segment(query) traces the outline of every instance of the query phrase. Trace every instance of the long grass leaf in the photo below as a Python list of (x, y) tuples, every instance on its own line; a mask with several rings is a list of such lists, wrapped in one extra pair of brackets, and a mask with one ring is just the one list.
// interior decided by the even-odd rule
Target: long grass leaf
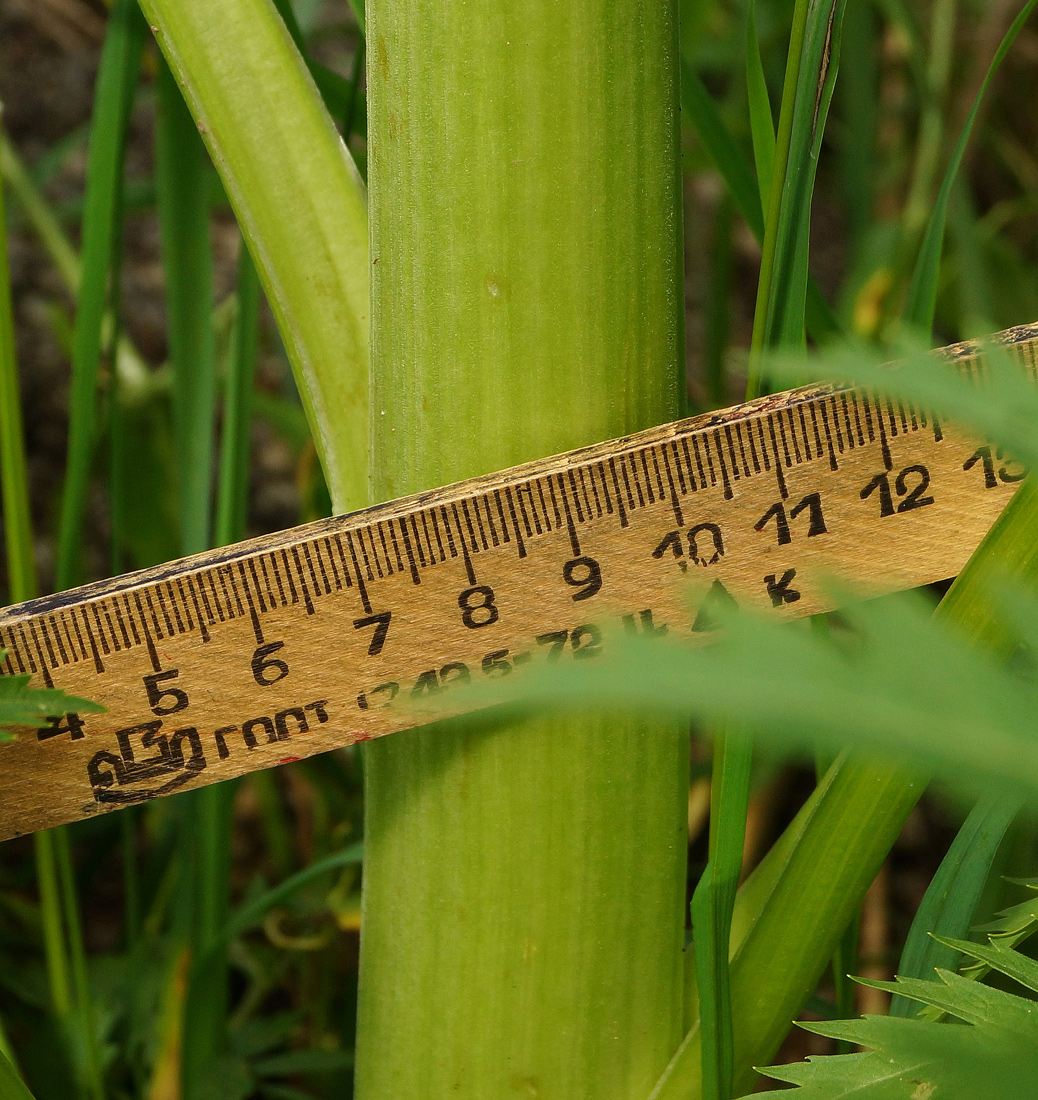
[(810, 4), (798, 0), (783, 98), (757, 300), (748, 389), (749, 396), (758, 396), (761, 386), (760, 363), (765, 350), (776, 347), (800, 347), (804, 344), (811, 210), (815, 178), (823, 133), (835, 86), (846, 0), (818, 0)]
[[(896, 972), (899, 978), (933, 979), (935, 968), (955, 969), (960, 953), (942, 943), (936, 936), (960, 939), (966, 936), (998, 850), (1007, 829), (1019, 813), (1020, 803), (1011, 797), (999, 795), (985, 797), (976, 805), (959, 831), (933, 878), (915, 915)], [(906, 997), (895, 994), (891, 1002), (890, 1015), (907, 1016), (914, 1014), (916, 1007)]]
[(216, 520), (216, 545), (228, 545), (244, 538), (248, 489), (249, 453), (253, 380), (257, 346), (260, 285), (254, 266), (243, 240), (239, 256), (236, 297), (236, 313), (225, 380)]
[(33, 1096), (6, 1055), (0, 1050), (0, 1100), (34, 1100)]
[(165, 280), (170, 356), (173, 368), (173, 395), (180, 487), (182, 553), (196, 553), (210, 546), (210, 513), (216, 388), (212, 315), (212, 268), (209, 232), (209, 211), (206, 178), (207, 155), (178, 86), (167, 65), (160, 62), (158, 84), (158, 120), (156, 132), (158, 206)]
[(77, 579), (78, 557), (94, 444), (97, 384), (108, 283), (119, 214), (123, 158), (129, 118), (146, 30), (134, 0), (118, 0), (110, 13), (99, 71), (91, 127), (82, 238), (82, 269), (73, 336), (72, 385), (70, 397), (68, 454), (57, 549), (56, 582), (58, 589), (71, 587)]
[(745, 736), (726, 730), (716, 737), (711, 797), (710, 862), (693, 896), (692, 914), (697, 983), (700, 999), (700, 1018), (703, 1065), (703, 1100), (731, 1100), (734, 1074), (734, 1028), (732, 1019), (729, 956), (732, 915), (741, 871), (750, 786), (752, 751), (750, 742)]
[(903, 315), (904, 323), (928, 337), (932, 331), (937, 299), (942, 252), (949, 205), (957, 175), (962, 163), (983, 100), (1000, 66), (1034, 9), (1038, 0), (1028, 0), (1004, 36), (980, 86), (964, 125), (931, 212), (910, 285)]
[(776, 141), (771, 104), (762, 63), (755, 16), (755, 0), (748, 0), (745, 39), (746, 61), (746, 73), (751, 131), (762, 210), (768, 207), (774, 167)]
[[(760, 244), (764, 239), (764, 216), (761, 200), (752, 165), (730, 132), (707, 89), (688, 61), (681, 58), (681, 85), (682, 107), (721, 174), (740, 214)], [(809, 281), (807, 307), (807, 327), (814, 340), (820, 344), (828, 343), (841, 332), (840, 325), (813, 278)]]
[(7, 565), (7, 590), (10, 602), (21, 602), (37, 595), (37, 585), (20, 389), (16, 354), (3, 192), (0, 188), (0, 483), (2, 487), (4, 536)]
[(287, 900), (302, 888), (331, 871), (349, 865), (362, 863), (364, 846), (359, 842), (315, 862), (291, 876), (283, 882), (244, 904), (233, 914), (221, 934), (223, 941), (228, 942), (259, 924), (269, 911)]
[[(0, 172), (9, 189), (11, 198), (40, 242), (74, 301), (78, 299), (81, 277), (80, 258), (53, 211), (40, 192), (5, 133), (0, 130)], [(116, 338), (115, 365), (128, 396), (142, 397), (152, 385), (152, 375), (136, 350), (122, 332)], [(102, 341), (106, 340), (116, 328), (110, 307), (102, 322)]]
[(836, 92), (840, 119), (840, 175), (845, 207), (847, 211), (852, 244), (857, 252), (871, 223), (877, 166), (876, 143), (878, 122), (877, 19), (874, 4), (867, 2), (849, 3), (845, 16), (840, 76)]
[(337, 509), (344, 512), (368, 501), (369, 408), (368, 404), (369, 274), (366, 202), (363, 186), (303, 61), (275, 9), (265, 0), (226, 0), (216, 6), (204, 0), (142, 0), (161, 47), (175, 73), (223, 181), (252, 254), (287, 349)]

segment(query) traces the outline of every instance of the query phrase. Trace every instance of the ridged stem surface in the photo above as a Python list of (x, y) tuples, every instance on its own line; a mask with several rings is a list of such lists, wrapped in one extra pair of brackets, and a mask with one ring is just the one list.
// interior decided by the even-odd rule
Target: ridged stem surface
[[(672, 419), (679, 413), (682, 310), (677, 110), (676, 3), (633, 0), (507, 3), (503, 0), (370, 0), (367, 6), (373, 295), (372, 366), (373, 478), (376, 499), (390, 498)], [(686, 849), (687, 736), (681, 725), (593, 713), (521, 720), (482, 716), (404, 733), (367, 746), (366, 860), (356, 1095), (360, 1100), (534, 1097), (544, 1100), (643, 1100), (681, 1038), (681, 956)], [(470, 583), (458, 566), (458, 591)]]

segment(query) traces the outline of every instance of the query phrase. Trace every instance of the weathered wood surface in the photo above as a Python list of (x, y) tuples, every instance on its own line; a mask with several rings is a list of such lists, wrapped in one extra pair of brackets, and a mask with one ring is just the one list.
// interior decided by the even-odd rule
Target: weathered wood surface
[[(810, 386), (376, 507), (0, 611), (0, 644), (8, 649), (3, 673), (32, 672), (35, 680), (105, 704), (107, 714), (62, 716), (45, 730), (22, 730), (0, 749), (0, 840), (414, 726), (435, 708), (467, 709), (465, 682), (518, 673), (537, 662), (594, 659), (618, 633), (654, 631), (685, 637), (708, 634), (710, 602), (728, 597), (791, 617), (828, 609), (827, 582), (835, 574), (869, 594), (903, 589), (955, 576), (1012, 495), (1023, 471), (926, 413), (853, 391)], [(1035, 370), (1038, 325), (1001, 334), (1010, 351)], [(977, 349), (959, 344), (943, 354), (968, 366)]]

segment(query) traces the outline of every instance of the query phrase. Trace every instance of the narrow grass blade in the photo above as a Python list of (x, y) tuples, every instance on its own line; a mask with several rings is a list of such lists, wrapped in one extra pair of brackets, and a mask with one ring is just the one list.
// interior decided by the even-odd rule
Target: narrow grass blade
[[(696, 130), (724, 180), (740, 214), (759, 242), (764, 241), (764, 217), (761, 200), (752, 165), (730, 132), (702, 81), (687, 60), (681, 60), (681, 86), (682, 108)], [(840, 326), (831, 308), (812, 278), (809, 282), (807, 304), (807, 329), (817, 343), (827, 343), (840, 333)]]
[[(1003, 837), (1020, 810), (1020, 803), (1012, 797), (987, 796), (976, 805), (961, 828), (936, 873), (916, 913), (896, 972), (899, 978), (933, 979), (935, 968), (954, 970), (960, 954), (933, 937), (963, 939), (970, 929), (975, 911)], [(903, 1017), (914, 1015), (919, 1005), (896, 993), (891, 1001), (890, 1015)]]
[(995, 319), (1001, 315), (995, 308), (995, 298), (988, 268), (988, 259), (982, 242), (969, 182), (960, 176), (954, 189), (949, 209), (950, 227), (955, 252), (957, 273), (959, 326), (957, 335), (962, 339), (980, 338), (999, 327)]
[(949, 206), (955, 181), (963, 160), (981, 104), (1002, 62), (1033, 11), (1038, 0), (1027, 0), (1026, 4), (1005, 35), (989, 67), (966, 120), (932, 209), (910, 285), (903, 315), (903, 322), (929, 337), (932, 331), (936, 305), (944, 238)]
[(80, 1070), (87, 1093), (94, 1100), (104, 1100), (105, 1094), (101, 1071), (101, 1059), (98, 1043), (86, 959), (68, 828), (53, 829), (54, 847), (71, 971), (72, 985), (75, 999), (74, 1008), (79, 1030), (79, 1048), (76, 1053), (81, 1061)]
[(146, 30), (135, 0), (117, 0), (110, 12), (99, 72), (91, 128), (82, 240), (82, 271), (74, 330), (68, 454), (57, 549), (56, 584), (59, 589), (71, 587), (77, 579), (78, 557), (94, 443), (97, 383), (108, 282), (119, 215), (123, 157), (128, 122)]
[[(38, 595), (34, 556), (27, 470), (14, 339), (6, 233), (6, 217), (0, 193), (0, 479), (3, 496), (4, 538), (8, 569), (8, 595), (12, 601), (23, 601)], [(74, 1007), (70, 954), (63, 927), (60, 873), (55, 845), (61, 844), (67, 855), (67, 838), (61, 830), (38, 834), (34, 839), (36, 869), (47, 974), (53, 1010), (60, 1019), (68, 1019)], [(0, 1051), (0, 1097), (6, 1100), (29, 1095), (16, 1070)], [(70, 931), (78, 932), (78, 913), (68, 913)], [(83, 1045), (89, 1053), (94, 1047), (89, 1036)]]
[[(291, 0), (274, 0), (274, 5), (293, 41), (304, 60), (327, 108), (332, 117), (345, 119), (347, 123), (343, 129), (343, 138), (347, 143), (353, 127), (360, 121), (364, 111), (358, 109), (357, 89), (359, 72), (363, 61), (363, 38), (352, 76), (348, 81), (331, 69), (308, 55), (302, 29)], [(363, 36), (363, 18), (359, 17), (361, 32)]]
[(874, 5), (866, 0), (848, 4), (845, 16), (840, 76), (836, 92), (841, 138), (839, 151), (841, 184), (854, 251), (859, 250), (863, 236), (871, 223), (877, 164), (876, 145), (878, 118), (877, 14)]
[(681, 64), (681, 86), (682, 108), (696, 130), (725, 181), (740, 213), (758, 240), (762, 240), (764, 235), (764, 218), (759, 188), (754, 178), (753, 167), (731, 134), (707, 89), (689, 62), (683, 58)]
[(30, 174), (17, 154), (5, 132), (0, 137), (0, 168), (4, 182), (28, 223), (36, 234), (69, 291), (74, 295), (78, 293), (81, 271), (79, 258), (58, 221), (40, 193)]
[(762, 209), (768, 209), (774, 166), (776, 142), (772, 109), (761, 58), (755, 18), (755, 0), (748, 0), (745, 43), (746, 55), (746, 73), (751, 131)]
[(804, 345), (810, 220), (814, 183), (823, 132), (836, 81), (845, 0), (797, 0), (780, 120), (759, 282), (748, 386), (749, 396), (758, 396), (761, 388), (761, 359), (765, 350), (775, 347), (799, 347)]
[(21, 602), (37, 594), (37, 586), (20, 390), (16, 355), (3, 193), (0, 189), (0, 483), (2, 487), (4, 532), (7, 564), (7, 592), (11, 602)]
[(349, 96), (343, 120), (342, 129), (344, 141), (348, 144), (351, 137), (355, 130), (359, 115), (359, 109), (363, 96), (360, 90), (361, 81), (364, 71), (366, 52), (366, 40), (362, 35), (357, 45), (353, 66), (353, 70), (350, 81)]
[(244, 904), (234, 913), (221, 933), (221, 940), (228, 942), (259, 924), (270, 910), (285, 901), (305, 886), (331, 871), (350, 864), (360, 864), (363, 859), (364, 849), (362, 843), (355, 843), (304, 868), (273, 888)]
[(26, 1086), (15, 1068), (5, 1054), (0, 1050), (0, 1100), (34, 1100), (33, 1095)]
[(267, 0), (143, 0), (143, 7), (186, 98), (223, 181), (252, 254), (287, 349), (337, 509), (345, 512), (368, 501), (368, 413), (369, 273), (366, 197), (354, 165), (282, 20)]
[(175, 79), (165, 63), (160, 63), (158, 81), (158, 119), (156, 133), (158, 207), (165, 277), (170, 356), (173, 368), (173, 398), (179, 470), (182, 554), (197, 553), (210, 546), (210, 510), (216, 386), (212, 316), (212, 270), (209, 234), (209, 208), (205, 173), (208, 158)]
[(225, 379), (216, 522), (216, 545), (228, 545), (244, 538), (248, 491), (252, 393), (257, 343), (260, 284), (252, 261), (243, 240), (239, 256), (236, 298), (236, 313)]
[(729, 963), (732, 915), (741, 872), (751, 777), (752, 751), (750, 742), (739, 733), (726, 732), (719, 734), (715, 746), (711, 799), (710, 862), (692, 898), (692, 916), (697, 982), (700, 999), (700, 1020), (702, 1055), (703, 1100), (731, 1100), (734, 1070), (734, 1046)]
[(41, 920), (48, 981), (52, 1008), (59, 1018), (67, 1017), (72, 1010), (73, 998), (68, 959), (63, 930), (56, 858), (54, 848), (54, 829), (35, 835), (34, 847), (37, 886), (40, 897)]
[(734, 204), (730, 195), (726, 194), (719, 202), (714, 220), (710, 257), (708, 293), (706, 306), (705, 361), (705, 380), (707, 392), (712, 407), (719, 408), (727, 404), (727, 391), (725, 375), (725, 355), (730, 341), (732, 322), (732, 299), (734, 268), (733, 216)]
[[(53, 211), (48, 205), (5, 134), (0, 131), (0, 171), (14, 201), (37, 237), (73, 299), (78, 300), (81, 277), (80, 258)], [(140, 398), (153, 387), (153, 376), (133, 346), (123, 333), (116, 340), (116, 367), (128, 396)], [(102, 340), (107, 339), (116, 326), (110, 307), (102, 322)]]

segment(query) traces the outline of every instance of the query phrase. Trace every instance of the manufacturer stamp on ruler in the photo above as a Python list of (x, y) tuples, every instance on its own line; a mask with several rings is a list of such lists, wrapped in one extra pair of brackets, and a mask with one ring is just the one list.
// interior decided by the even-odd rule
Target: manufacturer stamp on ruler
[[(856, 391), (814, 387), (782, 394), (391, 503), (0, 611), (3, 673), (22, 673), (107, 706), (104, 715), (62, 715), (0, 747), (0, 839), (401, 730), (467, 706), (463, 685), (518, 674), (537, 663), (592, 661), (625, 632), (706, 638), (720, 604), (736, 601), (797, 617), (829, 609), (826, 577), (841, 575), (869, 594), (912, 587), (957, 575), (1026, 472), (996, 450), (915, 408)], [(1003, 334), (1009, 349), (1033, 370), (1038, 327)], [(944, 354), (968, 365), (971, 349), (959, 346)]]

